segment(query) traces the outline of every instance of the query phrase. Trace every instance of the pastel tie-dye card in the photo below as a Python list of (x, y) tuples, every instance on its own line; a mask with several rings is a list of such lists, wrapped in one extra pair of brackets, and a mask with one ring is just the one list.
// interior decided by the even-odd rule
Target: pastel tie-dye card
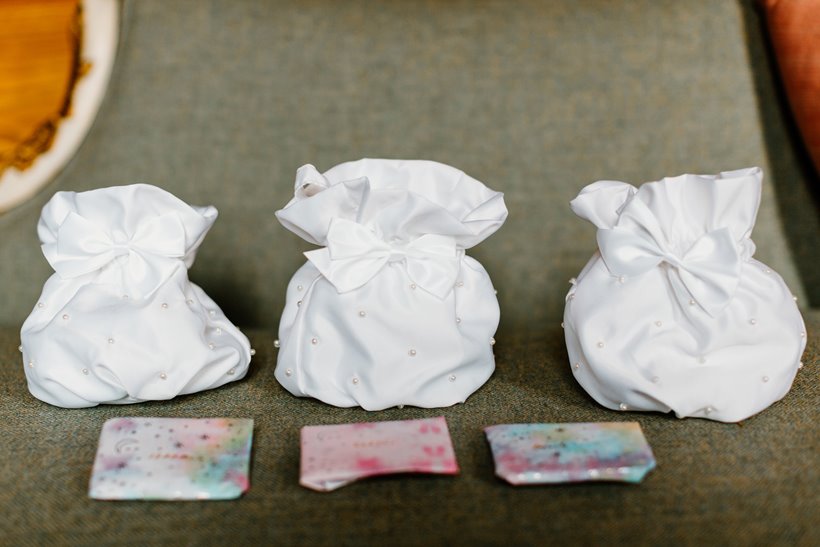
[(443, 416), (429, 419), (303, 427), (301, 431), (301, 463), (300, 484), (308, 488), (321, 491), (331, 491), (365, 477), (398, 473), (458, 474), (459, 470), (446, 422)]
[(110, 419), (103, 426), (89, 487), (89, 496), (96, 499), (111, 500), (213, 500), (237, 498), (248, 489), (253, 420), (218, 418), (198, 419), (129, 417)]
[(496, 468), (496, 475), (514, 485), (558, 483), (590, 481), (609, 481), (640, 482), (656, 465), (651, 449), (645, 439), (638, 422), (606, 422), (602, 423), (529, 424), (512, 424), (498, 425), (485, 428), (486, 435), (491, 446)]

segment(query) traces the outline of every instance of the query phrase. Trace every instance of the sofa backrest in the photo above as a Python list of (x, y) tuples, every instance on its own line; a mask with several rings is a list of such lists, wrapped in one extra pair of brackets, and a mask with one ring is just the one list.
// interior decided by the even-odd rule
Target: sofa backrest
[[(770, 172), (747, 42), (742, 5), (731, 2), (658, 0), (555, 2), (303, 2), (170, 2), (143, 0), (124, 4), (121, 46), (106, 99), (93, 128), (75, 159), (50, 186), (28, 203), (0, 217), (0, 324), (19, 325), (33, 306), (50, 269), (41, 254), (35, 228), (41, 207), (56, 190), (83, 190), (140, 181), (159, 185), (192, 204), (214, 204), (221, 213), (190, 274), (238, 325), (276, 327), (284, 302), (284, 288), (310, 246), (281, 227), (272, 214), (291, 198), (295, 170), (308, 162), (323, 171), (343, 161), (364, 157), (423, 158), (449, 163), (505, 194), (510, 217), (497, 234), (470, 252), (486, 267), (499, 291), (503, 330), (539, 333), (546, 325), (560, 323), (568, 277), (575, 276), (595, 250), (594, 228), (572, 214), (567, 204), (583, 186), (601, 178), (637, 183), (686, 172), (709, 173), (757, 165)], [(772, 181), (767, 177), (756, 230), (757, 257), (782, 274), (796, 294), (804, 294), (778, 216)]]

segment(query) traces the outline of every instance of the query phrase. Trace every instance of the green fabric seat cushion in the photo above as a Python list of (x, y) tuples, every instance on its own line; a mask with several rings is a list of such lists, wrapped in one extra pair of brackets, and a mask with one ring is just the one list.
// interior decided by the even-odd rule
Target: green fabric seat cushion
[[(810, 338), (802, 369), (787, 397), (741, 425), (695, 419), (679, 420), (670, 415), (615, 412), (601, 408), (575, 383), (565, 354), (562, 330), (556, 326), (540, 337), (510, 336), (498, 340), (496, 374), (464, 404), (444, 409), (393, 409), (381, 412), (334, 408), (313, 400), (295, 398), (278, 385), (273, 377), (276, 355), (270, 334), (258, 330), (247, 333), (257, 350), (248, 378), (222, 388), (165, 402), (71, 410), (47, 406), (27, 393), (16, 331), (0, 330), (0, 421), (3, 441), (0, 445), (0, 507), (4, 508), (0, 539), (7, 545), (68, 543), (81, 544), (234, 544), (266, 543), (316, 545), (365, 544), (432, 545), (455, 544), (717, 544), (816, 545), (820, 540), (816, 524), (820, 516), (818, 434), (820, 314), (811, 312), (806, 319)], [(89, 475), (103, 421), (119, 416), (240, 417), (255, 420), (250, 491), (240, 500), (221, 502), (103, 502), (87, 498)], [(493, 476), (491, 453), (481, 428), (496, 423), (638, 421), (659, 463), (640, 485), (607, 483), (515, 488)], [(439, 416), (446, 416), (462, 473), (457, 477), (393, 476), (360, 481), (332, 493), (318, 493), (299, 486), (299, 428), (308, 425)]]

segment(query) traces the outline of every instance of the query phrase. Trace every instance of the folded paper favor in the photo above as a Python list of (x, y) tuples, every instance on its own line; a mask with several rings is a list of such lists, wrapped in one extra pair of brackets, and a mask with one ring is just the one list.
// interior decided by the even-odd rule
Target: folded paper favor
[(506, 424), (491, 426), (484, 429), (493, 454), (497, 476), (514, 485), (565, 483), (591, 481), (616, 481), (637, 483), (642, 481), (646, 474), (656, 467), (654, 456), (644, 437), (639, 424), (635, 422), (606, 422), (600, 423)]
[(305, 253), (308, 261), (290, 280), (279, 330), (280, 348), (275, 378), (294, 395), (314, 397), (332, 405), (377, 410), (399, 405), (440, 407), (462, 402), (488, 379), (494, 370), (493, 337), (499, 321), (498, 302), (488, 274), (478, 262), (465, 255), (465, 250), (487, 238), (502, 225), (507, 215), (502, 195), (456, 169), (436, 162), (367, 159), (340, 165), (321, 175), (311, 164), (298, 169), (294, 197), (276, 216), (287, 229), (323, 248)]
[(565, 335), (571, 367), (578, 382), (601, 404), (615, 410), (674, 411), (679, 418), (692, 416), (727, 422), (740, 421), (763, 410), (786, 395), (797, 372), (806, 341), (805, 327), (794, 299), (782, 279), (767, 266), (752, 258), (756, 247), (750, 238), (760, 200), (762, 173), (758, 167), (709, 176), (685, 175), (644, 184), (639, 189), (622, 182), (602, 181), (586, 186), (570, 205), (575, 213), (596, 225), (599, 249), (573, 283), (567, 297), (564, 317)]
[(107, 420), (103, 427), (89, 485), (89, 497), (104, 500), (222, 500), (239, 498), (249, 487), (250, 457), (253, 427), (253, 419), (207, 418), (197, 419), (177, 418), (121, 417)]
[(367, 477), (400, 473), (457, 474), (459, 470), (445, 417), (427, 419), (302, 427), (301, 433), (301, 461), (300, 484), (308, 488), (320, 491), (330, 491)]
[(140, 184), (81, 192), (58, 192), (44, 207), (38, 227), (43, 253), (56, 272), (46, 282), (41, 296), (21, 330), (21, 348), (29, 389), (34, 396), (53, 405), (72, 408), (167, 399), (212, 388), (244, 377), (252, 355), (248, 341), (201, 288), (189, 281), (186, 271), (193, 263), (197, 249), (218, 215), (214, 207), (192, 207), (160, 188)]

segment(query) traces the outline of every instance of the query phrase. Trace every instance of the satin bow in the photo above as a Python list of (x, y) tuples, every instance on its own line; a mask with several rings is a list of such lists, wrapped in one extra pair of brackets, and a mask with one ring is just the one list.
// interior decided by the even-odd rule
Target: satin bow
[(120, 231), (110, 232), (72, 211), (58, 229), (56, 241), (42, 245), (43, 253), (58, 275), (63, 279), (73, 278), (99, 271), (98, 279), (104, 282), (122, 282), (129, 295), (139, 298), (148, 296), (179, 267), (185, 252), (185, 231), (179, 218), (172, 214), (159, 215), (143, 221), (130, 236)]
[(386, 242), (373, 231), (355, 222), (337, 218), (332, 221), (327, 236), (327, 247), (304, 254), (334, 286), (341, 293), (351, 291), (364, 285), (371, 279), (389, 262), (403, 262), (409, 277), (415, 284), (441, 299), (447, 295), (455, 283), (459, 269), (459, 257), (454, 238), (435, 234), (427, 234), (409, 242)]
[[(739, 284), (740, 270), (740, 258), (735, 241), (726, 227), (706, 233), (693, 243), (691, 247), (681, 255), (674, 253), (666, 239), (655, 216), (641, 200), (633, 199), (621, 214), (621, 224), (611, 229), (598, 229), (597, 238), (600, 251), (607, 268), (615, 275), (638, 276), (666, 261), (677, 273), (680, 281), (691, 296), (710, 316), (715, 317), (731, 300)], [(626, 226), (622, 226), (625, 215), (628, 221)]]

